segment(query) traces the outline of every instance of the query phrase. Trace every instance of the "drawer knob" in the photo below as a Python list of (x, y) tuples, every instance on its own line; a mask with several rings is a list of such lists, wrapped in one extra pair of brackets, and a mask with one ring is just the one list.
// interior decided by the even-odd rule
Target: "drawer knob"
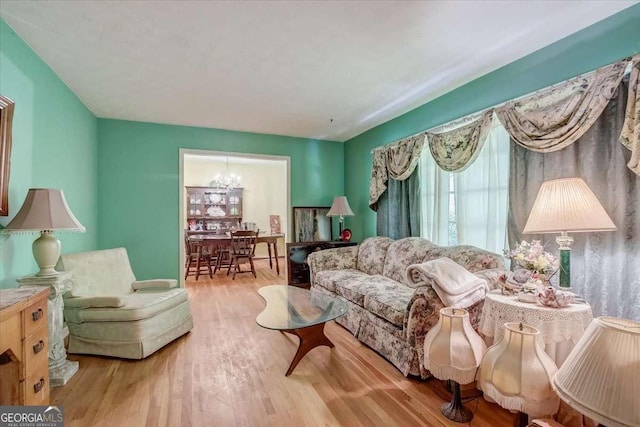
[(34, 322), (40, 320), (43, 316), (43, 311), (40, 307), (37, 311), (32, 312), (32, 319)]
[(37, 354), (43, 350), (45, 345), (43, 340), (39, 340), (39, 342), (38, 343), (33, 345), (33, 350), (34, 354)]
[(44, 386), (45, 382), (45, 380), (43, 376), (33, 387), (34, 389), (34, 393), (36, 393), (36, 394), (41, 391)]

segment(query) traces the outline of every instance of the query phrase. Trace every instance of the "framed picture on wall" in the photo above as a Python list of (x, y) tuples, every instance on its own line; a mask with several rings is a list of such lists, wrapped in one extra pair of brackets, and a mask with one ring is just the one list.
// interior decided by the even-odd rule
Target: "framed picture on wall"
[(14, 102), (10, 99), (0, 95), (0, 216), (8, 216), (9, 212), (8, 203), (9, 172), (10, 168), (12, 123), (14, 107)]
[(332, 238), (332, 218), (325, 215), (329, 212), (330, 207), (293, 207), (293, 217), (294, 221), (293, 225), (294, 241), (299, 242), (330, 241)]

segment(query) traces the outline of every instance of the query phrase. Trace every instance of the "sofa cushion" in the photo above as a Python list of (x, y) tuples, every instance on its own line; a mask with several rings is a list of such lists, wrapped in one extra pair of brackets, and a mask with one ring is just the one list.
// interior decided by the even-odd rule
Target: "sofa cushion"
[(377, 236), (375, 237), (367, 238), (360, 244), (358, 252), (357, 265), (358, 270), (371, 275), (382, 274), (388, 248), (393, 242), (392, 238)]
[(343, 270), (325, 270), (318, 272), (315, 278), (315, 285), (316, 285), (335, 293), (336, 291), (336, 283), (339, 282), (352, 280), (356, 278), (365, 276), (365, 274), (357, 270), (351, 269), (347, 269)]
[(426, 239), (418, 237), (410, 237), (395, 241), (388, 247), (387, 254), (382, 274), (387, 277), (400, 283), (406, 284), (405, 277), (405, 272), (408, 266), (414, 264), (419, 264), (425, 261), (429, 251), (439, 247)]
[(409, 302), (415, 290), (396, 283), (395, 286), (386, 286), (373, 289), (368, 292), (364, 299), (364, 308), (374, 314), (401, 328), (402, 327)]
[(362, 307), (364, 307), (365, 296), (370, 292), (377, 290), (384, 291), (384, 289), (392, 289), (398, 286), (398, 284), (389, 278), (379, 275), (367, 275), (363, 274), (362, 276), (353, 278), (349, 280), (344, 280), (336, 283), (336, 293), (350, 301)]
[(124, 302), (123, 306), (116, 308), (96, 308), (78, 309), (71, 307), (65, 307), (64, 311), (66, 320), (71, 323), (94, 322), (122, 322), (140, 320), (148, 318), (159, 314), (185, 301), (188, 301), (188, 294), (186, 290), (182, 288), (173, 288), (171, 289), (151, 289), (143, 290), (127, 295), (121, 296)]

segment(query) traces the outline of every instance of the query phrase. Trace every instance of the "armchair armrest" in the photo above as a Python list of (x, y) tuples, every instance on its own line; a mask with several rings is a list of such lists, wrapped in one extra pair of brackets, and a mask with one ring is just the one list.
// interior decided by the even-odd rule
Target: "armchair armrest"
[(82, 296), (78, 297), (64, 297), (64, 306), (71, 308), (116, 308), (121, 307), (125, 304), (126, 296)]
[(328, 270), (356, 269), (357, 265), (358, 246), (349, 246), (345, 247), (327, 249), (310, 253), (307, 258), (307, 264), (309, 265), (310, 273), (310, 282), (313, 286), (315, 276), (319, 271)]
[(163, 288), (167, 289), (177, 287), (177, 280), (173, 279), (151, 279), (153, 280), (148, 280), (134, 281), (132, 284), (132, 289), (135, 291), (143, 289), (156, 288)]

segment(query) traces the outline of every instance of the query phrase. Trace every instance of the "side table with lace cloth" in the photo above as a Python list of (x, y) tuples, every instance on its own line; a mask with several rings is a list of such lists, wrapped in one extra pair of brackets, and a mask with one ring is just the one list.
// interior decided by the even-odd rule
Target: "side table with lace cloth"
[(479, 324), (479, 331), (485, 338), (485, 342), (489, 345), (496, 343), (503, 337), (503, 325), (507, 322), (520, 322), (535, 327), (540, 331), (545, 350), (556, 363), (558, 367), (562, 364), (593, 318), (591, 307), (585, 303), (575, 303), (563, 308), (556, 308), (548, 307), (535, 303), (529, 303), (518, 301), (515, 295), (503, 295), (499, 289), (486, 294), (483, 310)]

